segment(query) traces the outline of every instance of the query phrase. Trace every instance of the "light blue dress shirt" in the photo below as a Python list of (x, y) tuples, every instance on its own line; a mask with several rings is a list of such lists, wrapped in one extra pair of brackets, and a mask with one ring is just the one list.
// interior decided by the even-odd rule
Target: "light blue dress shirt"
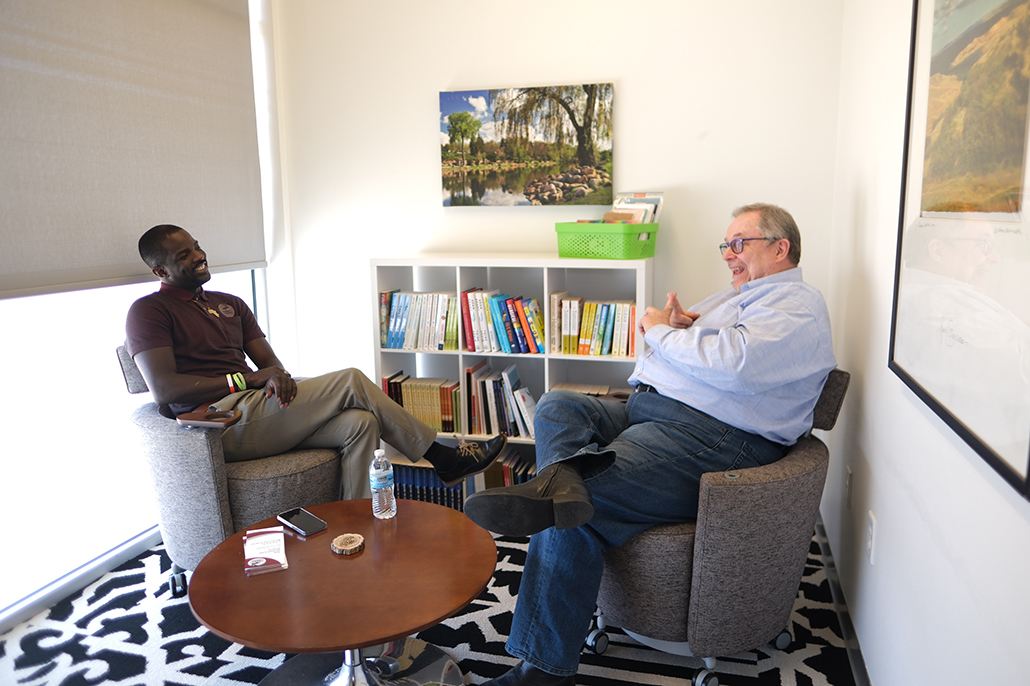
[(729, 288), (687, 309), (701, 314), (688, 329), (676, 329), (666, 325), (652, 326), (644, 337), (649, 347), (639, 359), (629, 381), (630, 385), (649, 384), (658, 391), (737, 428), (757, 434), (781, 444), (791, 445), (812, 426), (814, 406), (830, 371), (836, 366), (832, 345), (829, 315), (821, 292), (803, 282), (801, 268), (794, 268), (742, 284), (740, 294)]

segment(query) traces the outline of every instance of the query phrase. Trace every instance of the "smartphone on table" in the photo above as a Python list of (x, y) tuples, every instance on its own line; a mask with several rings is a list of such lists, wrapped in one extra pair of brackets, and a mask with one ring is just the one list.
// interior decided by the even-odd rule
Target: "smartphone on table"
[(284, 524), (303, 536), (307, 536), (321, 531), (327, 528), (327, 523), (323, 520), (319, 518), (302, 508), (294, 508), (278, 515), (277, 519)]

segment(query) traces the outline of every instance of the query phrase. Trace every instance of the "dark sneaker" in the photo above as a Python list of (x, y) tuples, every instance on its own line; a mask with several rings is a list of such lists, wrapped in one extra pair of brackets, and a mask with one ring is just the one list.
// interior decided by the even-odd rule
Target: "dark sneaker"
[(467, 477), (480, 473), (487, 469), (500, 454), (506, 444), (506, 437), (502, 434), (486, 441), (470, 441), (460, 440), (457, 449), (458, 463), (452, 468), (445, 470), (436, 470), (439, 477), (446, 486), (454, 486)]

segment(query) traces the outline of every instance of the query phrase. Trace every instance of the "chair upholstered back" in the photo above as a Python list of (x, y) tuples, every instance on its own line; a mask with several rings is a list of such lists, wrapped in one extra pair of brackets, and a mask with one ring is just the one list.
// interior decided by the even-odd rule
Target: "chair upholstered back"
[[(340, 499), (342, 484), (341, 462), (337, 451), (329, 449), (295, 450), (279, 455), (242, 462), (225, 463), (219, 429), (187, 428), (162, 415), (156, 403), (147, 403), (133, 411), (132, 420), (139, 430), (143, 452), (149, 464), (158, 504), (159, 522), (164, 544), (173, 563), (185, 569), (193, 569), (212, 548), (233, 533), (285, 510)], [(142, 393), (148, 390), (141, 373), (123, 345), (116, 350), (129, 393)]]
[[(809, 550), (828, 465), (828, 450), (822, 441), (811, 435), (802, 437), (782, 459), (769, 465), (729, 472), (715, 472), (702, 475), (697, 521), (657, 526), (606, 552), (604, 573), (597, 603), (607, 623), (671, 645), (689, 643), (689, 653), (697, 657), (726, 656), (753, 649), (770, 641), (787, 627)], [(832, 371), (815, 410), (814, 428), (827, 429), (834, 427), (851, 376), (846, 371)]]

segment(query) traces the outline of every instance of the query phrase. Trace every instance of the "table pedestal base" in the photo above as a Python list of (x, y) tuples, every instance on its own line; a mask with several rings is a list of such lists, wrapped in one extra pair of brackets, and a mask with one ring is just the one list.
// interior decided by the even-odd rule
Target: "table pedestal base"
[(456, 663), (441, 649), (417, 639), (408, 638), (369, 648), (326, 653), (301, 653), (287, 660), (263, 679), (258, 686), (391, 686), (398, 681), (408, 686), (435, 684), (442, 686), (464, 686), (464, 680)]

